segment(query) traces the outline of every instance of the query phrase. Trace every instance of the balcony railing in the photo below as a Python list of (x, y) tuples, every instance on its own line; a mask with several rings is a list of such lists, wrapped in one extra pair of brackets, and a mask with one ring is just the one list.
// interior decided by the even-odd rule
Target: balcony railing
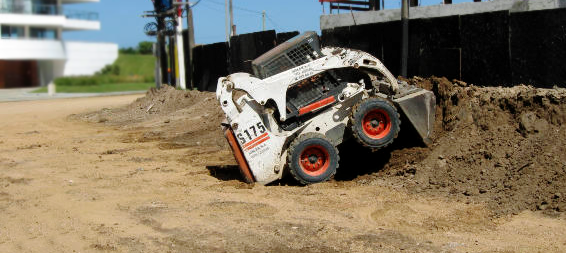
[(12, 3), (6, 2), (8, 3), (3, 3), (0, 7), (0, 13), (22, 14), (45, 15), (61, 15), (61, 9), (58, 5), (42, 4), (32, 4), (28, 2), (17, 3)]
[(68, 9), (63, 9), (61, 6), (48, 4), (32, 4), (24, 2), (22, 3), (0, 3), (0, 13), (20, 14), (43, 15), (52, 15), (57, 16), (64, 15), (67, 19), (89, 20), (94, 21), (99, 20), (99, 14), (95, 12), (84, 11)]
[(86, 20), (95, 21), (99, 20), (99, 14), (96, 12), (81, 11), (75, 10), (71, 10), (65, 9), (64, 11), (64, 15), (69, 19), (73, 19)]

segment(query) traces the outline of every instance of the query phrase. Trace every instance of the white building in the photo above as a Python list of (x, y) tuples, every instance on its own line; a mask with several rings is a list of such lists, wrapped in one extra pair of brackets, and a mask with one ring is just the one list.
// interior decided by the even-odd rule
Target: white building
[(44, 86), (61, 76), (82, 75), (91, 75), (105, 66), (114, 62), (118, 56), (118, 45), (109, 43), (71, 42), (62, 40), (62, 33), (66, 31), (89, 30), (100, 30), (100, 23), (98, 19), (98, 13), (93, 12), (73, 10), (72, 3), (78, 3), (99, 2), (99, 0), (0, 0), (0, 88)]

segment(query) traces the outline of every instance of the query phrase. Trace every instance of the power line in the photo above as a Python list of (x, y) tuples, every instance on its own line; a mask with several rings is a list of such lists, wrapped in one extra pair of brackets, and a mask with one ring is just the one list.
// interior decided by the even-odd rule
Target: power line
[[(233, 5), (232, 5), (234, 9), (238, 9), (239, 10), (248, 12), (258, 14), (262, 14), (262, 12), (260, 11), (253, 10), (237, 6)], [(208, 0), (208, 2), (223, 6), (225, 6), (225, 3), (218, 2), (213, 0)]]
[[(235, 9), (253, 14), (259, 15), (263, 15), (263, 11), (259, 11), (246, 8), (234, 5), (231, 6)], [(273, 20), (268, 14), (265, 15), (267, 19), (272, 25), (272, 26), (278, 30), (282, 31), (283, 29), (278, 24), (278, 23)], [(209, 3), (224, 7), (226, 3), (222, 2), (219, 2), (215, 0), (206, 0), (208, 1), (204, 1), (204, 3)], [(205, 7), (214, 10), (218, 12), (225, 12), (224, 10), (220, 10), (207, 5), (202, 5)]]
[(187, 5), (187, 8), (182, 8), (182, 13), (181, 18), (186, 18), (188, 14), (188, 9), (196, 7), (202, 0), (197, 0), (199, 1), (195, 1), (197, 2), (191, 5)]
[(282, 28), (278, 25), (277, 24), (277, 23), (272, 20), (274, 19), (271, 19), (269, 15), (265, 14), (266, 17), (270, 23), (272, 23), (273, 26), (278, 30), (282, 31), (284, 29), (280, 29)]
[[(238, 16), (242, 16), (253, 17), (257, 17), (258, 15), (257, 13), (243, 12), (240, 10), (236, 11), (233, 12), (238, 14), (236, 15)], [(260, 14), (259, 14), (260, 16), (262, 15)]]
[(193, 8), (199, 4), (202, 0), (198, 0), (197, 2), (191, 5), (189, 5), (189, 8)]
[(224, 14), (225, 11), (223, 10), (218, 9), (214, 7), (207, 5), (202, 5), (202, 7), (208, 8), (208, 9), (216, 11)]
[(262, 14), (262, 12), (261, 11), (257, 11), (244, 8), (240, 7), (234, 6), (234, 8), (239, 10), (248, 12), (258, 14)]

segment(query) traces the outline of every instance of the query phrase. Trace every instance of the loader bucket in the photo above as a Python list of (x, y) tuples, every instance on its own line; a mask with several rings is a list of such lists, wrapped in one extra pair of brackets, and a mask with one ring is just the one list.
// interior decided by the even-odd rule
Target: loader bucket
[(429, 146), (432, 142), (431, 137), (435, 120), (435, 102), (436, 104), (434, 93), (430, 91), (418, 88), (417, 90), (404, 95), (399, 96), (393, 100), (398, 108), (400, 108), (402, 112), (408, 119), (420, 136), (425, 144)]

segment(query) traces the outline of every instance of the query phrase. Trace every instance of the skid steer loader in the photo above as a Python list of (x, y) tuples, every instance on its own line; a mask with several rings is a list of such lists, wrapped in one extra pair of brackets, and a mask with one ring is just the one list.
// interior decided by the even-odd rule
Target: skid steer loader
[(378, 59), (367, 53), (356, 50), (332, 47), (320, 48), (317, 33), (307, 32), (293, 38), (264, 54), (252, 62), (254, 74), (238, 73), (219, 78), (216, 95), (222, 109), (226, 115), (223, 130), (246, 182), (267, 184), (283, 177), (288, 172), (303, 185), (329, 180), (336, 172), (339, 162), (338, 145), (351, 135), (362, 145), (373, 150), (380, 149), (392, 143), (400, 130), (400, 111), (419, 134), (425, 144), (429, 144), (434, 120), (435, 97), (432, 92), (409, 85), (396, 79)]

